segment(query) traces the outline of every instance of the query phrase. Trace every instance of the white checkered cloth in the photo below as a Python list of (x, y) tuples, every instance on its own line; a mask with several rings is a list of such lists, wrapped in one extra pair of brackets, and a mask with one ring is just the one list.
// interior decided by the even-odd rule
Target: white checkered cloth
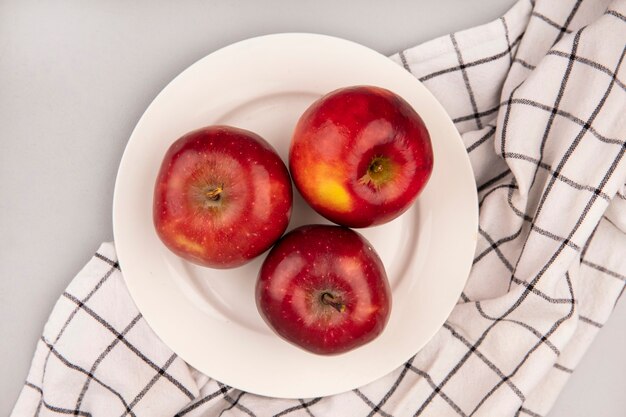
[(260, 397), (234, 389), (195, 371), (159, 340), (140, 315), (126, 289), (112, 244), (103, 244), (96, 255), (76, 277), (56, 305), (37, 346), (30, 373), (12, 416), (43, 416), (63, 414), (87, 416), (375, 416), (490, 416), (545, 415), (599, 329), (609, 316), (625, 286), (626, 276), (626, 71), (623, 64), (626, 44), (626, 1), (580, 0), (521, 0), (501, 19), (479, 27), (442, 37), (400, 53), (392, 58), (421, 80), (443, 104), (461, 132), (475, 172), (480, 204), (479, 239), (471, 275), (459, 302), (441, 330), (415, 357), (386, 377), (350, 392), (325, 398), (286, 400)]

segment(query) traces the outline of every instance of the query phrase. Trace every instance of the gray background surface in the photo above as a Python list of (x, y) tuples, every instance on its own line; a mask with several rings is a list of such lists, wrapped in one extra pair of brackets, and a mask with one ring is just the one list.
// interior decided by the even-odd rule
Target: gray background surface
[[(67, 1), (0, 0), (0, 416), (9, 414), (26, 375), (37, 339), (57, 298), (102, 241), (112, 240), (111, 207), (116, 172), (125, 144), (138, 118), (163, 86), (193, 62), (220, 47), (249, 37), (278, 32), (316, 32), (347, 38), (388, 54), (449, 32), (485, 23), (500, 16), (515, 2), (511, 0), (365, 1), (288, 1), (219, 0), (207, 1)], [(611, 320), (599, 335), (555, 406), (551, 416), (625, 416), (626, 356), (626, 302), (621, 302)]]

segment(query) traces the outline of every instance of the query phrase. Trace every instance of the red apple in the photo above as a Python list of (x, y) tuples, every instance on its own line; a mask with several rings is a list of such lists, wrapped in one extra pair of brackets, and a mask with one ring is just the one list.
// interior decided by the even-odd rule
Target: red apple
[(392, 92), (382, 88), (370, 86), (356, 86), (336, 90), (315, 101), (300, 118), (294, 131), (289, 154), (290, 171), (295, 184), (305, 200), (319, 213), (335, 223), (350, 227), (365, 227), (385, 223), (397, 217), (409, 208), (429, 179), (433, 166), (433, 154), (429, 133), (421, 118), (405, 100)]
[(169, 249), (186, 260), (204, 266), (215, 268), (228, 268), (240, 266), (268, 249), (284, 232), (289, 222), (292, 203), (292, 188), (287, 168), (274, 149), (261, 137), (249, 131), (226, 126), (209, 126), (186, 134), (171, 145), (164, 158), (156, 182), (154, 195), (153, 218), (158, 236)]
[(358, 233), (345, 227), (325, 225), (309, 225), (297, 228), (288, 233), (275, 245), (266, 258), (260, 270), (256, 286), (257, 307), (262, 317), (274, 331), (288, 341), (310, 352), (326, 355), (342, 353), (360, 346), (376, 338), (383, 330), (389, 317), (391, 305), (391, 296), (388, 282), (382, 262), (370, 243)]

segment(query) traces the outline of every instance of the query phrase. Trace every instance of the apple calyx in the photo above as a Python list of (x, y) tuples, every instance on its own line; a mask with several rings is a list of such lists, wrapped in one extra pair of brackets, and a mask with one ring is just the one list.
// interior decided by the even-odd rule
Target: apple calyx
[(377, 189), (386, 183), (392, 180), (393, 176), (393, 164), (389, 157), (382, 156), (376, 156), (371, 159), (365, 174), (359, 179), (360, 184), (370, 185)]
[(346, 305), (343, 303), (337, 298), (332, 294), (328, 292), (323, 292), (320, 297), (321, 302), (326, 305), (328, 305), (334, 308), (340, 313), (344, 312), (346, 309)]
[(221, 185), (210, 188), (205, 194), (205, 197), (210, 201), (215, 202), (219, 201), (221, 198), (221, 194), (223, 191), (223, 184)]

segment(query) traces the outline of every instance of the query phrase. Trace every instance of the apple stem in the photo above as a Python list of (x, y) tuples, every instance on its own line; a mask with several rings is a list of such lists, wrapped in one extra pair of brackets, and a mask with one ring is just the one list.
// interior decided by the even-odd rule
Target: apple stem
[(388, 157), (382, 156), (375, 156), (370, 162), (364, 175), (359, 180), (360, 184), (368, 185), (377, 190), (386, 183), (392, 180), (394, 170), (392, 161)]
[(324, 304), (329, 305), (336, 309), (337, 311), (341, 313), (345, 311), (346, 307), (346, 305), (341, 302), (330, 293), (326, 292), (324, 292), (321, 296), (321, 300)]
[(207, 198), (208, 198), (213, 201), (218, 201), (223, 190), (223, 186), (221, 185), (211, 189), (205, 194)]

